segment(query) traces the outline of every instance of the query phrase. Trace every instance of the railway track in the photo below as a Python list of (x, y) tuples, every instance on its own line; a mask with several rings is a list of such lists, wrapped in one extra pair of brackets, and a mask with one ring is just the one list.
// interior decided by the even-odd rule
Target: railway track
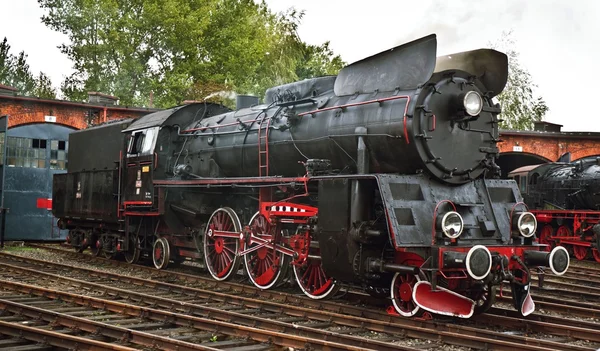
[[(389, 304), (388, 299), (375, 298), (361, 292), (350, 291), (344, 292), (343, 299), (349, 303), (343, 305), (305, 299), (302, 294), (292, 295), (294, 290), (284, 290), (292, 294), (284, 294), (267, 290), (262, 291), (246, 284), (237, 284), (233, 282), (224, 282), (216, 283), (212, 278), (182, 272), (193, 272), (197, 273), (198, 269), (193, 267), (175, 269), (175, 275), (173, 269), (166, 271), (160, 271), (144, 265), (136, 265), (135, 268), (148, 273), (152, 280), (167, 281), (175, 284), (199, 287), (207, 289), (225, 289), (229, 291), (265, 299), (279, 301), (283, 303), (303, 304), (310, 308), (327, 310), (333, 312), (350, 314), (373, 318), (370, 314), (362, 310), (349, 309), (348, 304), (370, 306), (385, 309)], [(556, 313), (565, 313), (577, 318), (600, 318), (600, 304), (580, 302), (583, 296), (585, 301), (596, 301), (597, 296), (593, 293), (586, 297), (586, 293), (580, 294), (575, 290), (571, 289), (565, 293), (577, 300), (566, 300), (560, 290), (549, 288), (540, 290), (534, 286), (533, 295), (537, 308)], [(131, 266), (123, 262), (115, 260), (109, 260), (78, 253), (68, 249), (51, 246), (30, 244), (31, 247), (44, 249), (79, 260), (89, 263), (93, 262), (102, 266), (109, 265), (118, 269), (117, 271), (131, 269)], [(507, 286), (507, 291), (496, 299), (510, 305), (510, 288)], [(549, 298), (548, 293), (559, 296)]]
[[(142, 298), (147, 303), (168, 308), (185, 308), (189, 312), (194, 305), (200, 309), (214, 308), (208, 310), (210, 314), (223, 316), (222, 309), (236, 310), (247, 318), (259, 313), (286, 315), (290, 318), (308, 318), (307, 324), (321, 323), (318, 327), (330, 333), (334, 330), (361, 334), (361, 332), (386, 338), (395, 337), (441, 340), (447, 344), (469, 347), (478, 347), (484, 343), (493, 349), (523, 348), (530, 349), (571, 349), (575, 350), (594, 349), (592, 345), (570, 345), (564, 343), (492, 331), (498, 327), (509, 328), (514, 332), (524, 335), (531, 333), (547, 333), (550, 329), (555, 336), (585, 340), (589, 340), (597, 346), (600, 341), (595, 331), (598, 325), (591, 323), (586, 326), (561, 326), (559, 319), (546, 316), (539, 320), (523, 320), (500, 309), (492, 315), (486, 315), (464, 324), (476, 322), (479, 327), (483, 324), (488, 326), (488, 330), (468, 325), (456, 325), (455, 321), (449, 322), (431, 322), (394, 318), (368, 309), (333, 303), (317, 302), (323, 307), (343, 309), (344, 314), (316, 310), (305, 304), (290, 310), (292, 306), (223, 293), (182, 286), (164, 282), (150, 281), (132, 277), (119, 277), (113, 274), (86, 270), (85, 274), (92, 281), (85, 284), (90, 291), (100, 289), (99, 283), (108, 280), (122, 285), (143, 287), (152, 291), (159, 295), (168, 294), (168, 300), (159, 296)], [(33, 271), (38, 272), (52, 266), (55, 272), (60, 269), (73, 268), (42, 262), (35, 262)], [(121, 288), (108, 288), (102, 284), (102, 293), (135, 300), (131, 296), (127, 297)], [(173, 292), (179, 292), (184, 297), (192, 299), (190, 303), (173, 302), (182, 298), (173, 296)], [(2, 254), (3, 259), (8, 257), (12, 260), (23, 263), (26, 259)], [(235, 316), (237, 323), (257, 323), (242, 320)], [(17, 268), (4, 264), (4, 270)], [(15, 273), (22, 275), (25, 268), (21, 267), (21, 271)], [(180, 275), (170, 272), (169, 276), (173, 277)], [(355, 318), (348, 313), (363, 316)], [(151, 269), (155, 274), (164, 272)], [(60, 279), (54, 275), (48, 279)], [(69, 282), (82, 286), (81, 282)], [(217, 294), (210, 298), (209, 293)], [(207, 301), (199, 302), (200, 297)], [(307, 303), (312, 301), (302, 299)]]
[[(145, 328), (155, 328), (154, 332), (172, 328), (193, 328), (195, 332), (208, 333), (214, 337), (218, 334), (230, 337), (225, 342), (227, 347), (241, 345), (250, 350), (278, 349), (268, 345), (274, 345), (299, 349), (356, 350), (377, 350), (410, 349), (398, 345), (346, 335), (341, 337), (337, 336), (329, 336), (325, 333), (319, 333), (316, 325), (310, 328), (298, 325), (294, 328), (286, 328), (285, 323), (279, 322), (276, 330), (268, 330), (257, 323), (253, 325), (241, 324), (238, 319), (242, 314), (231, 311), (217, 309), (206, 306), (200, 306), (181, 301), (175, 301), (172, 297), (166, 298), (117, 288), (41, 272), (29, 268), (0, 264), (2, 271), (2, 288), (61, 301), (67, 301), (84, 306), (89, 306), (112, 313), (121, 313), (127, 316), (123, 319), (118, 319), (116, 323), (125, 323), (133, 329), (140, 327), (138, 322), (146, 321), (141, 325)], [(56, 285), (52, 288), (46, 288), (38, 285), (47, 285), (51, 286), (57, 284), (76, 293), (56, 290)], [(10, 301), (0, 301), (0, 307), (12, 311)], [(304, 335), (312, 333), (320, 334), (321, 339), (314, 339)], [(347, 344), (339, 344), (329, 339), (345, 339)], [(255, 345), (247, 346), (248, 341), (253, 341)], [(103, 298), (94, 297), (85, 295), (99, 295)], [(240, 343), (236, 338), (246, 339)], [(22, 281), (36, 283), (32, 284), (21, 283)], [(254, 322), (260, 322), (259, 318), (254, 318)], [(40, 302), (52, 304), (45, 300)], [(141, 306), (143, 305), (156, 307), (154, 308)], [(178, 347), (169, 349), (182, 349)]]
[[(113, 314), (105, 305), (103, 309), (93, 307), (93, 300), (86, 305), (81, 305), (67, 302), (77, 298), (72, 294), (61, 294), (58, 301), (54, 292), (38, 287), (11, 282), (2, 282), (3, 292), (0, 296), (0, 309), (2, 313), (0, 326), (14, 330), (16, 325), (17, 332), (12, 336), (19, 336), (23, 329), (18, 327), (24, 326), (28, 328), (29, 334), (34, 335), (38, 332), (47, 337), (65, 339), (60, 345), (50, 344), (57, 347), (74, 348), (80, 344), (88, 344), (91, 348), (114, 349), (156, 348), (174, 350), (205, 350), (214, 351), (219, 350), (218, 343), (212, 343), (209, 347), (199, 342), (209, 343), (211, 335), (202, 340), (202, 336), (195, 336), (196, 342), (192, 343), (144, 331), (152, 329), (161, 329), (161, 334), (173, 332), (171, 322), (148, 322), (134, 316), (126, 315), (122, 309)], [(39, 296), (31, 296), (34, 291)], [(6, 292), (11, 290), (13, 294)], [(115, 347), (114, 343), (120, 344)]]
[(563, 276), (544, 275), (532, 274), (532, 291), (543, 292), (545, 296), (562, 298), (566, 305), (570, 303), (566, 298), (573, 300), (587, 302), (598, 305), (600, 302), (600, 269), (593, 267), (584, 266), (575, 264), (569, 268), (569, 271)]

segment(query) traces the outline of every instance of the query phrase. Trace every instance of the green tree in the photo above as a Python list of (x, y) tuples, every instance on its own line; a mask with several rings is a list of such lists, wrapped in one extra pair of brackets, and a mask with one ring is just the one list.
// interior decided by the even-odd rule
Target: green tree
[(44, 98), (55, 98), (56, 96), (51, 80), (47, 75), (40, 71), (39, 77), (34, 77), (27, 62), (27, 54), (22, 51), (16, 57), (10, 53), (10, 46), (6, 37), (0, 43), (0, 84), (7, 85), (16, 88), (21, 95), (32, 95)]
[[(278, 14), (272, 13), (264, 2), (259, 3), (247, 0), (38, 0), (41, 7), (47, 11), (41, 20), (49, 27), (68, 35), (70, 44), (59, 47), (73, 62), (75, 73), (61, 84), (62, 94), (77, 101), (85, 97), (85, 91), (100, 91), (118, 96), (122, 104), (147, 105), (151, 91), (157, 107), (168, 107), (189, 99), (200, 100), (221, 91), (232, 91), (262, 95), (267, 87), (299, 79), (298, 71), (306, 75), (334, 71), (330, 68), (318, 69), (318, 62), (336, 59), (326, 45), (310, 49), (299, 39), (296, 31), (303, 14), (294, 10)], [(324, 56), (318, 59), (311, 56), (322, 51)], [(305, 64), (312, 66), (304, 70), (298, 67)]]
[(304, 44), (303, 51), (303, 55), (296, 69), (296, 73), (299, 78), (304, 79), (328, 75), (336, 75), (346, 64), (339, 55), (335, 55), (329, 46), (331, 42), (326, 42), (318, 46)]
[(12, 69), (12, 76), (10, 85), (15, 88), (23, 95), (33, 95), (36, 84), (35, 78), (31, 72), (29, 66), (27, 62), (27, 56), (22, 50), (18, 55), (13, 61), (14, 61)]
[(40, 98), (47, 99), (56, 99), (56, 89), (52, 85), (51, 79), (47, 75), (42, 72), (35, 78), (35, 86), (33, 90), (33, 95)]
[(10, 53), (10, 44), (9, 46), (6, 36), (1, 43), (0, 41), (0, 84), (8, 85), (9, 81), (11, 80), (12, 72), (13, 59)]
[(515, 45), (515, 41), (511, 37), (512, 31), (508, 32), (504, 32), (498, 42), (489, 46), (503, 52), (508, 56), (508, 80), (504, 90), (497, 98), (503, 108), (500, 117), (503, 121), (499, 126), (504, 129), (523, 130), (531, 130), (534, 126), (534, 122), (541, 121), (549, 109), (542, 97), (534, 95), (534, 91), (537, 87), (527, 69), (520, 64), (518, 52), (514, 49)]

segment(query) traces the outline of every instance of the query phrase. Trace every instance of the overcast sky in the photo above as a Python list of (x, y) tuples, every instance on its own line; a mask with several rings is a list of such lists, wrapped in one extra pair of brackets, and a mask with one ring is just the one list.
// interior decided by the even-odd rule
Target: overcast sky
[[(494, 0), (411, 1), (389, 0), (349, 1), (337, 0), (265, 0), (274, 11), (283, 11), (293, 6), (306, 12), (299, 31), (301, 39), (311, 44), (319, 44), (325, 41), (331, 41), (331, 48), (349, 63), (399, 44), (433, 33), (438, 35), (438, 55), (486, 47), (489, 42), (496, 42), (504, 31), (512, 30), (521, 64), (529, 71), (538, 87), (537, 91), (546, 101), (550, 109), (544, 120), (564, 125), (563, 130), (600, 132), (600, 114), (597, 110), (599, 95), (600, 73), (593, 63), (600, 61), (600, 0)], [(40, 21), (42, 11), (35, 0), (0, 0), (0, 40), (6, 35), (14, 55), (23, 49), (29, 56), (28, 61), (33, 72), (45, 71), (57, 86), (72, 71), (70, 61), (55, 47), (68, 41), (66, 36), (46, 28)]]

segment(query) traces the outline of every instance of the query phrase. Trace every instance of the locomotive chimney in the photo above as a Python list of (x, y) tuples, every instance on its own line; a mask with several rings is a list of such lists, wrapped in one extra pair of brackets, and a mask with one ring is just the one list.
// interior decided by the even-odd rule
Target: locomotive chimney
[(259, 99), (257, 96), (249, 95), (237, 95), (236, 100), (236, 108), (237, 110), (245, 108), (248, 108), (259, 104)]

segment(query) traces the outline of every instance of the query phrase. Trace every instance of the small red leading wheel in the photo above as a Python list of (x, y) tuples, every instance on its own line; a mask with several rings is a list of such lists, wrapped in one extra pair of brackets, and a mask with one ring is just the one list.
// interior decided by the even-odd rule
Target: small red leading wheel
[(238, 270), (241, 262), (241, 258), (237, 254), (239, 250), (239, 235), (242, 229), (241, 223), (235, 212), (230, 208), (219, 208), (210, 217), (204, 237), (204, 253), (206, 266), (209, 272), (214, 279), (220, 281), (226, 280), (232, 278)]
[(594, 258), (596, 261), (596, 262), (600, 263), (600, 251), (597, 249), (592, 249), (592, 253)]
[[(413, 298), (414, 285), (421, 280), (418, 275), (407, 273), (396, 273), (392, 279), (390, 291), (392, 303), (397, 313), (405, 317), (410, 317), (421, 314), (422, 312), (420, 308), (415, 302)], [(413, 257), (402, 260), (401, 264), (416, 266), (420, 266), (423, 262), (422, 258), (416, 255)]]
[(128, 250), (123, 252), (124, 257), (126, 262), (130, 264), (135, 264), (139, 262), (141, 252), (140, 247), (140, 239), (132, 235), (130, 235), (129, 239), (129, 243)]
[(418, 313), (420, 309), (413, 300), (413, 289), (416, 283), (421, 279), (416, 275), (405, 273), (396, 273), (392, 279), (391, 288), (391, 298), (396, 312), (405, 317), (411, 317)]
[[(575, 245), (571, 245), (574, 257), (579, 260), (584, 260), (587, 258), (588, 254), (588, 247), (584, 246)], [(569, 227), (562, 225), (557, 230), (557, 236), (564, 236), (568, 237), (573, 236), (573, 234)]]
[(541, 230), (539, 236), (539, 244), (548, 245), (545, 250), (549, 252), (551, 251), (553, 242), (549, 239), (553, 236), (554, 232), (554, 228), (550, 225), (546, 224)]
[(323, 269), (320, 257), (320, 249), (316, 248), (310, 248), (309, 256), (302, 265), (294, 265), (293, 269), (296, 280), (301, 289), (305, 295), (312, 299), (323, 299), (334, 294), (340, 289), (333, 278), (328, 276)]
[[(250, 279), (255, 286), (261, 289), (269, 289), (279, 284), (285, 278), (290, 261), (290, 257), (274, 249), (270, 249), (264, 246), (244, 255), (245, 266)], [(281, 232), (276, 236), (276, 228), (270, 225), (266, 218), (258, 212), (250, 220), (249, 225), (254, 231), (259, 238), (272, 242), (274, 246), (281, 239)], [(260, 245), (255, 243), (250, 244), (247, 242), (244, 243), (244, 251)]]
[(579, 260), (585, 260), (588, 256), (588, 247), (576, 245), (573, 245), (573, 253), (575, 257)]
[(155, 268), (160, 269), (165, 269), (168, 267), (171, 253), (171, 249), (168, 240), (164, 238), (157, 238), (153, 246), (153, 253), (152, 257)]

